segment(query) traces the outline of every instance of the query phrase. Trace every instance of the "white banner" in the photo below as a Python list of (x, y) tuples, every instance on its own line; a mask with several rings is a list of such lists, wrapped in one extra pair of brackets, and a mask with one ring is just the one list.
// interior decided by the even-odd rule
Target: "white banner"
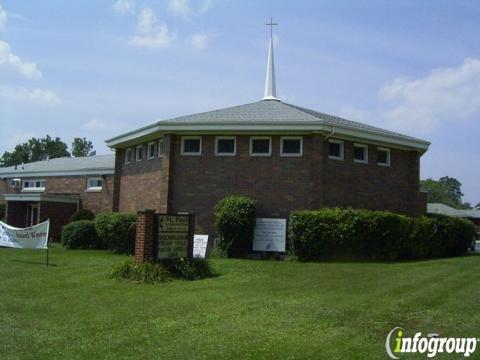
[(285, 252), (286, 240), (286, 219), (257, 218), (254, 232), (253, 251), (262, 251)]
[(16, 248), (41, 249), (48, 249), (49, 220), (48, 220), (40, 224), (27, 228), (15, 228), (0, 221), (0, 246)]

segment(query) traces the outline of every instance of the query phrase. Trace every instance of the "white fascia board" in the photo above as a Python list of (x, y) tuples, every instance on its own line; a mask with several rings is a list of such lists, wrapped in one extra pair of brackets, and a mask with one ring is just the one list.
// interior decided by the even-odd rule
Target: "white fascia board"
[(78, 204), (79, 200), (78, 196), (76, 197), (61, 196), (61, 197), (45, 194), (38, 193), (36, 194), (3, 194), (5, 201), (19, 201), (48, 202), (71, 203)]
[(292, 132), (312, 133), (313, 132), (333, 132), (333, 136), (338, 134), (360, 139), (364, 139), (389, 144), (393, 144), (415, 149), (425, 152), (430, 144), (429, 142), (418, 139), (408, 139), (391, 134), (385, 133), (379, 133), (366, 129), (355, 129), (334, 125), (326, 124), (322, 121), (306, 121), (302, 122), (297, 121), (293, 122), (276, 123), (266, 122), (234, 122), (230, 123), (224, 122), (216, 124), (214, 123), (157, 123), (156, 126), (141, 129), (137, 132), (131, 132), (106, 141), (108, 147), (123, 147), (135, 140), (141, 140), (157, 132), (168, 133), (176, 133), (180, 134), (185, 133), (244, 133), (248, 132), (275, 133), (284, 133), (288, 134)]
[(76, 170), (74, 171), (24, 171), (20, 170), (15, 172), (0, 173), (0, 178), (4, 177), (9, 178), (17, 177), (21, 178), (26, 177), (63, 177), (72, 176), (95, 175), (101, 176), (104, 175), (114, 175), (114, 168), (109, 168), (107, 169)]

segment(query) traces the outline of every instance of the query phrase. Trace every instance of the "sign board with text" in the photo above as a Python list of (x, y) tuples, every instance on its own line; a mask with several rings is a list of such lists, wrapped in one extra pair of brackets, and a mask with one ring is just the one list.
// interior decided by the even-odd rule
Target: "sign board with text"
[(164, 259), (187, 258), (192, 258), (193, 242), (193, 215), (163, 214), (157, 214), (157, 240), (157, 259)]
[(254, 232), (253, 251), (260, 251), (285, 252), (286, 240), (286, 219), (262, 218), (257, 218)]
[(205, 258), (206, 256), (206, 252), (208, 244), (208, 235), (199, 235), (195, 234), (194, 236), (193, 257), (196, 258)]

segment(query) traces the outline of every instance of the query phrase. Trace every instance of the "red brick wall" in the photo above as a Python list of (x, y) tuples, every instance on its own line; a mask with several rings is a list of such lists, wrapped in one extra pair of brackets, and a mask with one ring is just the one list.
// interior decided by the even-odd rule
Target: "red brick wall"
[[(124, 159), (124, 150), (119, 149), (116, 153), (116, 174), (122, 174), (116, 180), (118, 184), (118, 205), (115, 209), (121, 212), (135, 212), (140, 209), (154, 209), (158, 212), (167, 212), (168, 208), (169, 194), (169, 189), (171, 164), (169, 159), (171, 146), (170, 141), (170, 135), (164, 136), (164, 144), (165, 154), (160, 157), (156, 156), (152, 160), (147, 160), (146, 155), (147, 143), (143, 144), (143, 159), (140, 163), (133, 160), (135, 148), (132, 148), (132, 158), (130, 164), (125, 164)], [(158, 140), (155, 143), (155, 150), (157, 153)]]
[(300, 209), (315, 209), (324, 206), (349, 206), (374, 209), (386, 209), (403, 213), (417, 214), (425, 211), (424, 197), (419, 196), (419, 164), (417, 152), (391, 149), (391, 166), (383, 167), (376, 164), (376, 146), (369, 145), (369, 164), (362, 164), (353, 162), (353, 142), (344, 141), (344, 161), (328, 159), (328, 144), (321, 135), (303, 136), (303, 157), (280, 157), (280, 136), (272, 136), (272, 155), (268, 157), (250, 157), (249, 152), (249, 136), (237, 136), (237, 155), (233, 157), (215, 156), (215, 137), (203, 135), (202, 140), (202, 156), (181, 156), (181, 136), (172, 136), (171, 145), (166, 146), (166, 157), (152, 159), (124, 165), (123, 150), (117, 150), (118, 184), (118, 210), (132, 212), (149, 207), (157, 211), (188, 212), (195, 214), (196, 232), (214, 234), (214, 205), (225, 196), (235, 194), (250, 196), (257, 200), (257, 216), (262, 217), (287, 217), (290, 211)]
[[(104, 181), (103, 187), (101, 192), (89, 192), (85, 191), (87, 178), (92, 176), (76, 176), (54, 177), (40, 177), (45, 180), (45, 193), (68, 194), (78, 194), (81, 200), (81, 206), (97, 213), (104, 211), (111, 211), (113, 203), (114, 177), (112, 174), (107, 176), (103, 177)], [(0, 194), (5, 194), (20, 193), (20, 189), (14, 189), (10, 186), (5, 186), (5, 181), (0, 181)], [(23, 180), (28, 178), (20, 178)]]
[[(378, 210), (389, 210), (402, 213), (416, 213), (417, 205), (417, 198), (419, 191), (419, 183), (417, 153), (395, 149), (391, 149), (391, 166), (380, 166), (376, 164), (377, 154), (377, 146), (370, 145), (368, 149), (368, 164), (353, 162), (353, 142), (344, 141), (344, 160), (334, 160), (324, 156), (324, 173), (323, 202), (324, 206), (348, 206)], [(328, 154), (328, 141), (324, 141), (324, 153)]]
[(27, 202), (6, 202), (6, 223), (12, 226), (21, 228), (26, 226), (27, 212), (27, 207), (29, 203)]
[(50, 219), (49, 236), (50, 240), (59, 242), (61, 239), (61, 227), (67, 224), (71, 216), (75, 213), (77, 209), (77, 205), (72, 203), (49, 202), (45, 202), (41, 201), (39, 208), (39, 221), (40, 223)]

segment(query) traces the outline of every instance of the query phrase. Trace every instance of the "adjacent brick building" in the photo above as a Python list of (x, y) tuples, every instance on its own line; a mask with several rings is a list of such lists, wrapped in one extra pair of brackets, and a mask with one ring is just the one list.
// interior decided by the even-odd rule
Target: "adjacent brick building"
[(94, 212), (112, 211), (114, 178), (114, 155), (100, 155), (81, 158), (60, 158), (8, 167), (0, 168), (0, 196), (6, 203), (6, 222), (12, 226), (21, 227), (27, 227), (50, 219), (50, 239), (59, 240), (60, 231), (62, 226), (67, 223), (71, 215), (80, 208), (90, 209)]

